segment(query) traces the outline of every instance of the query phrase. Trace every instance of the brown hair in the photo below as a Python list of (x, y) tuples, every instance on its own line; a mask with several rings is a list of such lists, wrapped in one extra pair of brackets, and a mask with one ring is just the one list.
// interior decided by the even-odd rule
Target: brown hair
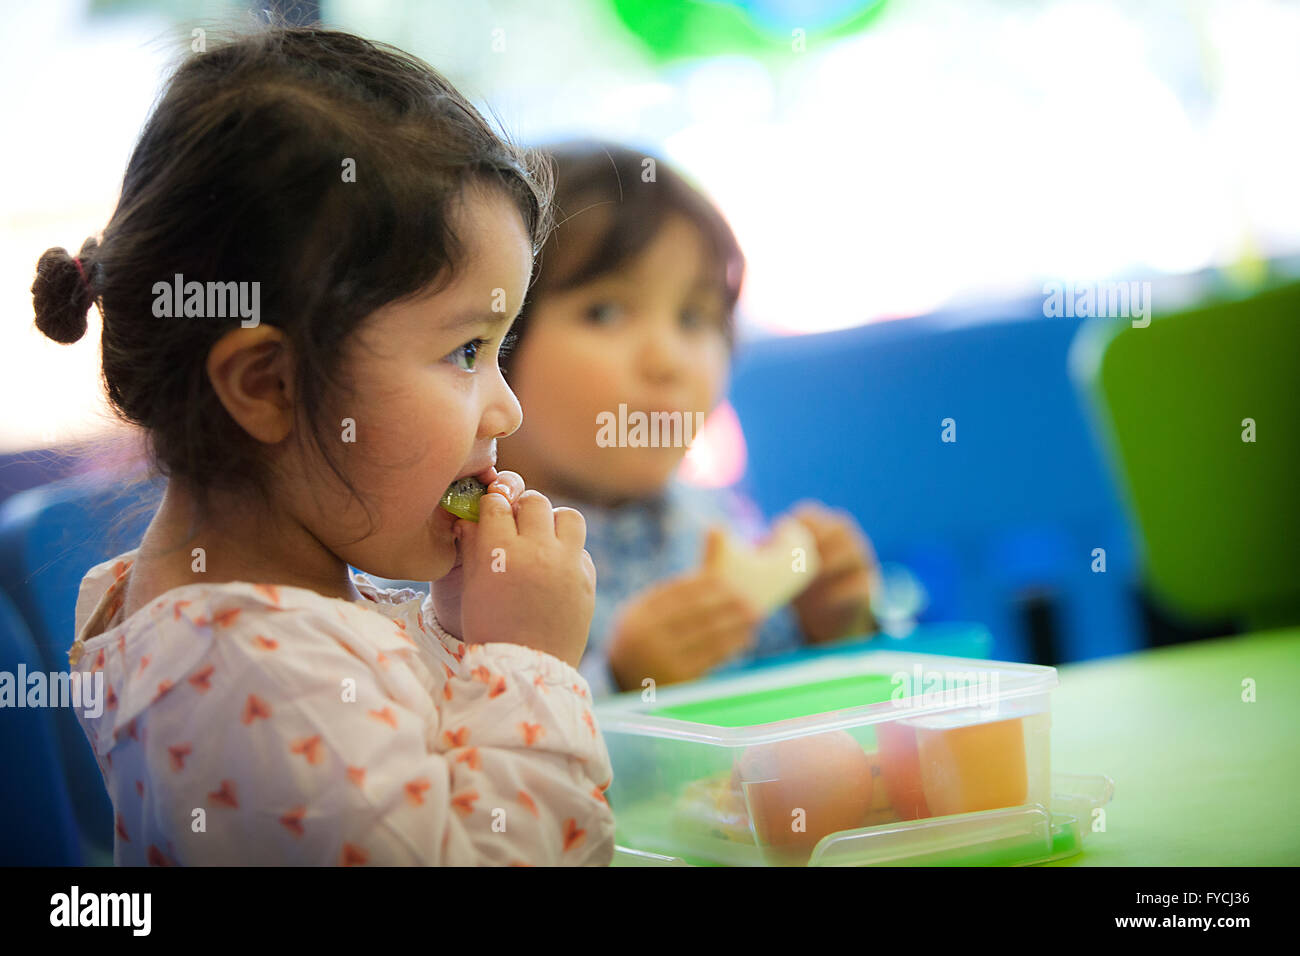
[[(649, 246), (670, 214), (682, 214), (698, 229), (711, 253), (717, 284), (723, 296), (727, 342), (734, 343), (734, 316), (746, 262), (734, 233), (717, 207), (682, 175), (654, 155), (607, 142), (584, 140), (548, 145), (538, 149), (554, 168), (554, 214), (556, 225), (543, 245), (536, 277), (527, 302), (512, 329), (516, 356), (527, 327), (530, 310), (546, 294), (568, 290), (618, 270)], [(586, 229), (596, 225), (596, 234), (585, 237), (580, 258), (575, 261), (565, 240), (575, 227)], [(652, 160), (654, 181), (642, 180)]]
[[(33, 292), (37, 327), (55, 341), (74, 342), (86, 332), (88, 307), (96, 302), (103, 317), (103, 377), (112, 406), (123, 419), (146, 430), (150, 462), (163, 476), (183, 476), (203, 498), (210, 487), (269, 490), (257, 443), (225, 412), (204, 369), (209, 350), (241, 318), (160, 319), (154, 315), (154, 285), (183, 274), (185, 282), (260, 282), (260, 318), (285, 332), (296, 357), (302, 415), (311, 439), (339, 478), (351, 489), (322, 436), (334, 388), (346, 388), (339, 370), (341, 347), (373, 310), (451, 280), (465, 252), (449, 221), (466, 186), (484, 181), (504, 190), (518, 208), (537, 252), (550, 227), (550, 176), (535, 154), (506, 142), (450, 83), (423, 61), (388, 45), (317, 27), (278, 27), (234, 37), (186, 59), (172, 76), (141, 134), (125, 173), (120, 200), (100, 240), (90, 239), (80, 249), (81, 270), (64, 248), (50, 249), (39, 258)], [(343, 181), (344, 161), (354, 160), (355, 181)]]

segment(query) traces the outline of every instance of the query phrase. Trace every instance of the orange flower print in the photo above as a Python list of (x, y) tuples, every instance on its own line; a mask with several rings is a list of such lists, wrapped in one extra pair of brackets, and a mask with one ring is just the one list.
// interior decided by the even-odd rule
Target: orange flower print
[(147, 858), (149, 865), (154, 866), (173, 866), (177, 865), (173, 861), (163, 854), (161, 850), (155, 845), (151, 844), (148, 849)]
[(137, 779), (135, 783), (136, 790), (138, 795), (143, 799), (144, 793), (144, 786), (142, 780)]
[(393, 729), (397, 729), (398, 724), (396, 716), (393, 712), (390, 707), (386, 706), (379, 710), (372, 710), (368, 711), (369, 716), (387, 724)]
[(242, 608), (233, 608), (213, 614), (213, 624), (223, 627), (229, 627), (240, 614)]
[(314, 736), (291, 742), (290, 749), (292, 753), (304, 755), (310, 765), (316, 765), (322, 761), (321, 744), (322, 739), (319, 734)]
[(453, 796), (451, 800), (452, 807), (465, 816), (469, 816), (473, 810), (473, 804), (479, 797), (478, 792), (471, 790)]
[(142, 655), (138, 670), (141, 675), (148, 665), (150, 661), (149, 655)]
[(517, 800), (531, 813), (536, 817), (540, 816), (537, 806), (529, 794), (522, 789), (517, 792)]
[(130, 842), (129, 837), (127, 833), (122, 815), (116, 813), (115, 830), (116, 835), (124, 842)]
[(493, 684), (489, 693), (489, 698), (494, 698), (506, 692), (506, 684), (504, 676), (499, 675)]
[(419, 778), (405, 783), (405, 789), (408, 801), (417, 806), (423, 805), (424, 801), (423, 793), (431, 787), (431, 782), (425, 778)]
[(208, 793), (208, 798), (214, 803), (234, 809), (238, 809), (239, 804), (236, 796), (235, 785), (233, 781), (227, 779), (221, 781), (221, 789)]
[(274, 640), (257, 634), (253, 639), (255, 644), (260, 648), (269, 651), (275, 651), (278, 647), (278, 642)]
[(347, 775), (351, 782), (359, 788), (363, 786), (366, 772), (365, 768), (361, 767), (354, 767), (350, 766), (346, 768)]
[(593, 737), (596, 736), (597, 731), (595, 726), (594, 719), (590, 711), (583, 710), (583, 719), (589, 728)]
[(271, 709), (270, 705), (253, 694), (249, 694), (241, 715), (241, 722), (246, 725), (250, 725), (257, 719), (269, 719), (271, 715)]
[(340, 865), (344, 866), (363, 865), (368, 861), (368, 855), (365, 850), (351, 843), (345, 842), (341, 854)]
[(279, 591), (276, 586), (268, 584), (254, 584), (254, 589), (265, 596), (274, 604), (278, 606), (280, 602)]
[(470, 747), (465, 749), (455, 758), (456, 762), (466, 762), (472, 770), (478, 770), (481, 764), (479, 751), (477, 747)]
[(469, 728), (462, 726), (453, 731), (444, 731), (444, 738), (447, 742), (449, 747), (459, 747), (464, 746), (469, 736)]
[(541, 735), (543, 731), (543, 727), (541, 723), (531, 724), (522, 721), (519, 725), (523, 734), (525, 744), (531, 746)]
[(118, 703), (118, 699), (112, 685), (108, 685), (106, 697), (105, 708), (111, 710), (117, 707)]
[(181, 612), (182, 608), (192, 603), (191, 601), (186, 600), (174, 602), (174, 619), (178, 620), (182, 617)]
[(575, 818), (569, 818), (564, 821), (563, 844), (564, 851), (567, 852), (580, 844), (585, 837), (586, 830), (578, 828)]
[(172, 769), (178, 772), (184, 769), (184, 759), (192, 753), (192, 744), (185, 743), (167, 747), (171, 760)]
[(289, 830), (296, 837), (301, 837), (304, 831), (302, 819), (305, 815), (306, 810), (306, 806), (298, 806), (279, 818), (279, 822)]
[(191, 676), (187, 681), (200, 692), (204, 693), (211, 689), (210, 684), (210, 679), (215, 667), (209, 664), (207, 667)]
[(471, 678), (478, 680), (488, 684), (492, 675), (486, 666), (481, 665), (471, 670)]

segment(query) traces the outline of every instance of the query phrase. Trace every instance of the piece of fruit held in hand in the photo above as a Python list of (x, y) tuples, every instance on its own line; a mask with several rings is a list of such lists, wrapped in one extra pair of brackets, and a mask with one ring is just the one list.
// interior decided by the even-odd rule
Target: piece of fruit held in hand
[(457, 480), (450, 485), (439, 503), (443, 509), (456, 516), (474, 522), (479, 520), (478, 499), (487, 491), (487, 486), (474, 477), (470, 476)]

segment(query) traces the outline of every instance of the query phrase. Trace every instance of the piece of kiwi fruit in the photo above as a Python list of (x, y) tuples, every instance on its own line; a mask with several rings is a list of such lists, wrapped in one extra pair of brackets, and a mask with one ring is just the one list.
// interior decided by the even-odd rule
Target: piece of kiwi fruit
[(471, 476), (456, 480), (450, 485), (439, 503), (443, 509), (456, 516), (474, 522), (479, 520), (478, 500), (486, 492), (487, 486), (477, 479)]

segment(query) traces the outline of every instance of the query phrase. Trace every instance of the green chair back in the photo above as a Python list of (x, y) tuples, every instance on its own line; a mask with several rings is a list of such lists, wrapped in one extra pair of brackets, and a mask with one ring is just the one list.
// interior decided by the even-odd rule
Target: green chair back
[(1175, 315), (1153, 316), (1145, 328), (1119, 318), (1096, 319), (1081, 329), (1071, 351), (1074, 380), (1090, 402), (1096, 429), (1117, 473), (1143, 541), (1146, 577), (1156, 598), (1189, 619), (1238, 618), (1251, 629), (1300, 622), (1300, 282), (1279, 286), (1243, 300), (1208, 304)]

